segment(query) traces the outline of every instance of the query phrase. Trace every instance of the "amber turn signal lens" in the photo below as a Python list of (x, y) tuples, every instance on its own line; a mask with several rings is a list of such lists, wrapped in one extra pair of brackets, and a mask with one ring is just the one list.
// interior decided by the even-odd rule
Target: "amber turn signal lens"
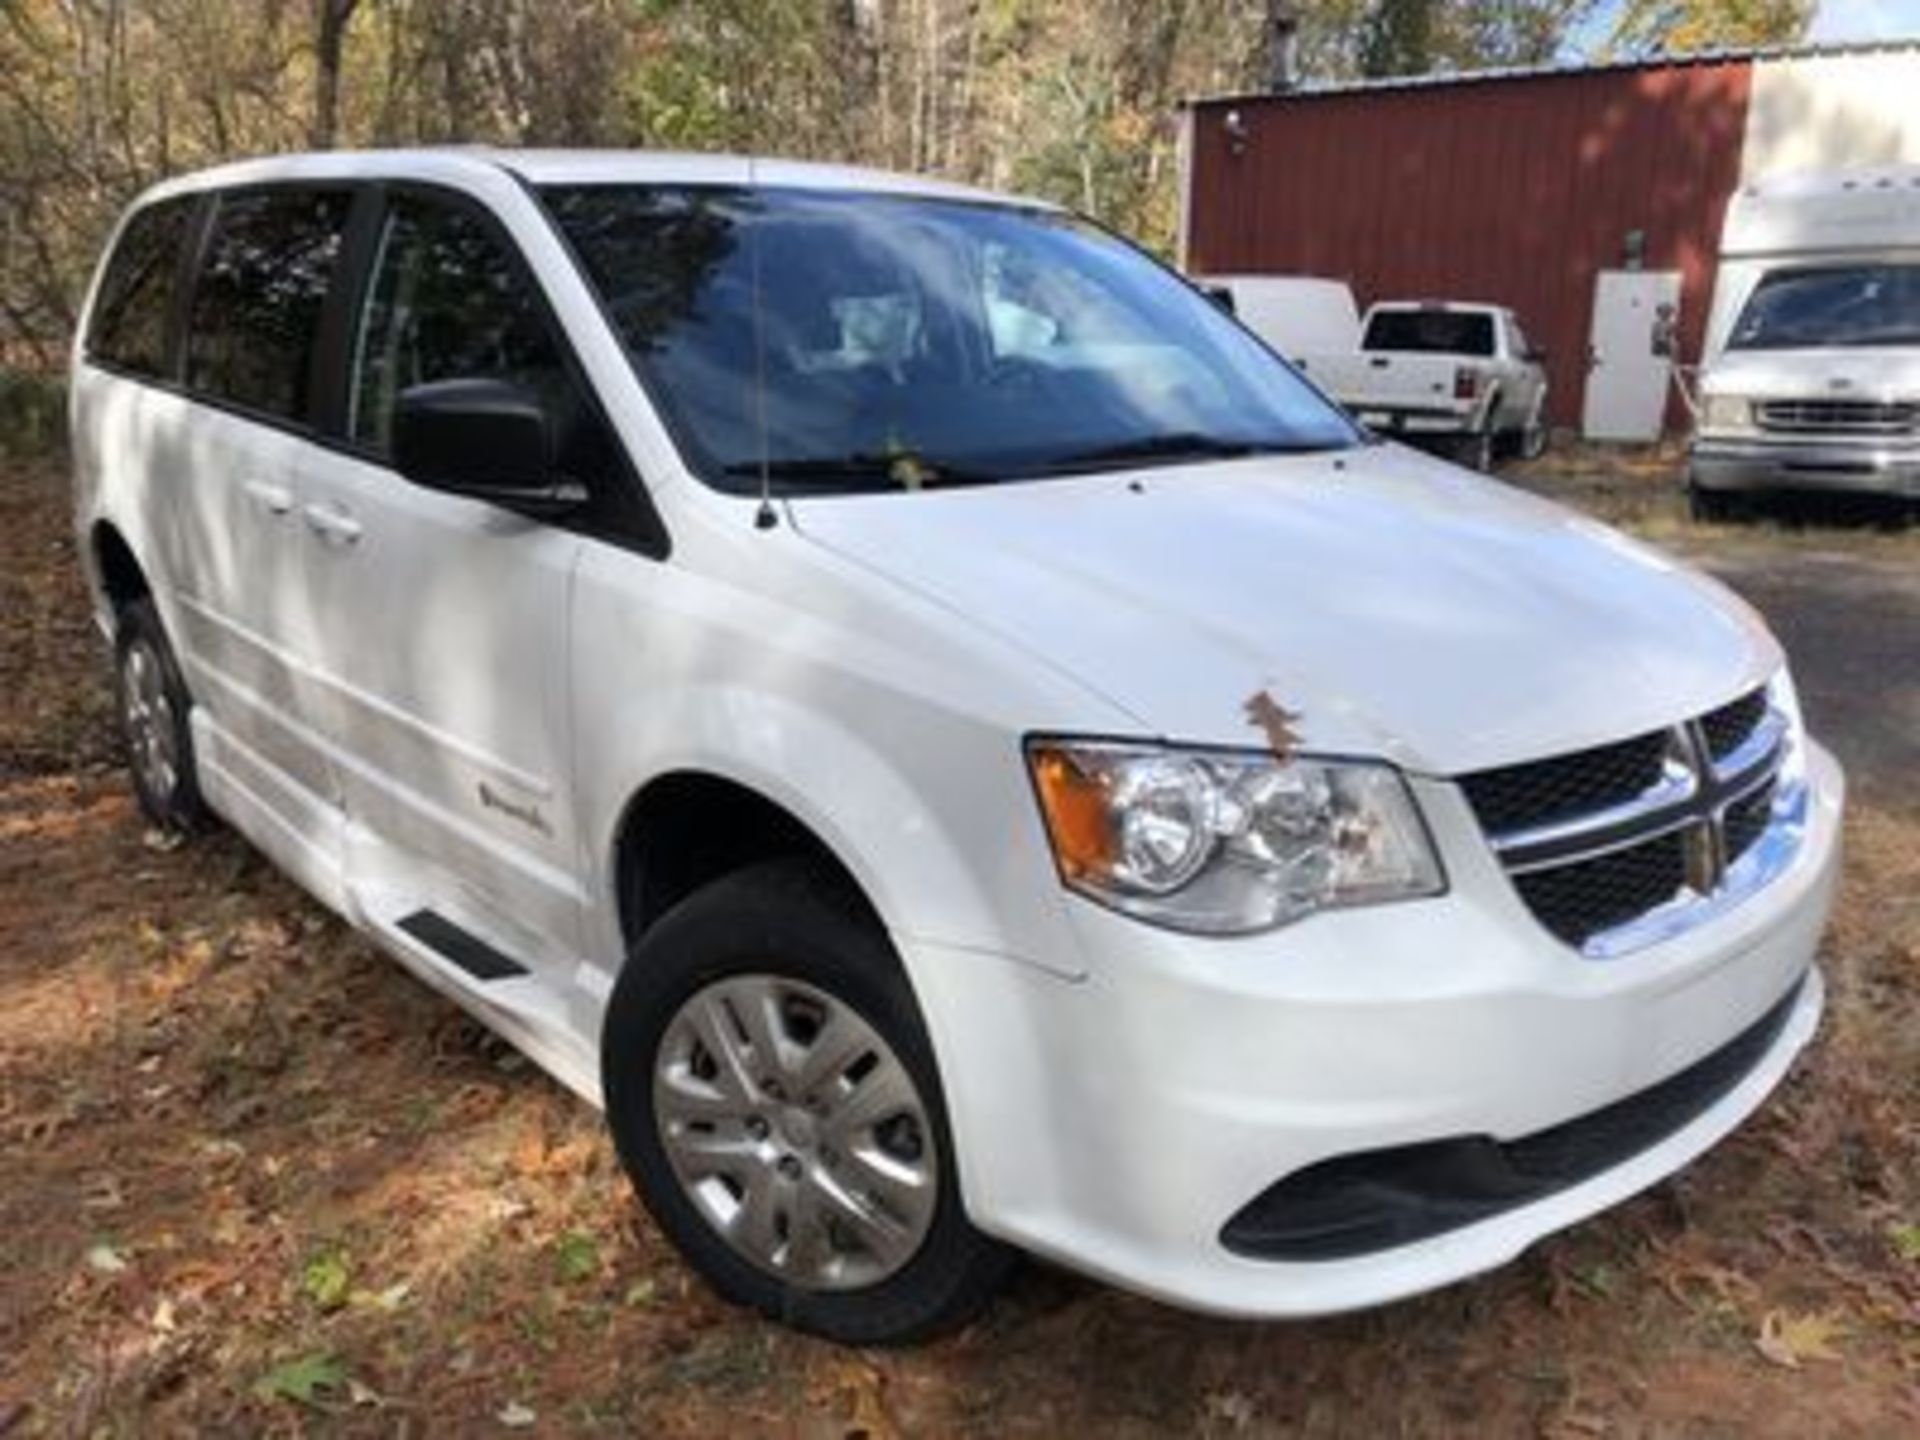
[(1115, 850), (1111, 812), (1105, 786), (1100, 777), (1086, 773), (1071, 755), (1057, 749), (1037, 748), (1030, 752), (1030, 764), (1055, 855), (1064, 875), (1073, 879), (1102, 878), (1112, 872)]

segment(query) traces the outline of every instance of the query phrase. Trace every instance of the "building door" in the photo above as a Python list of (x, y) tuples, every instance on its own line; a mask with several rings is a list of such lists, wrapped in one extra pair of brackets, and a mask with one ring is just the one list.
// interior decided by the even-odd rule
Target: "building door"
[(1586, 439), (1622, 442), (1651, 442), (1661, 437), (1669, 397), (1682, 278), (1678, 271), (1604, 270), (1596, 278), (1582, 428)]

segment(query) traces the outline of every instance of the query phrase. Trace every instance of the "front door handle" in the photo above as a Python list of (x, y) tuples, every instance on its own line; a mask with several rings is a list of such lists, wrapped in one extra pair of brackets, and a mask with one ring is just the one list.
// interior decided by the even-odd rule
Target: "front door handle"
[(273, 515), (284, 515), (293, 508), (295, 497), (291, 487), (281, 483), (255, 479), (244, 482), (244, 492), (252, 500)]
[(331, 505), (309, 504), (303, 508), (304, 519), (311, 530), (329, 543), (350, 545), (358, 541), (362, 533), (361, 523), (341, 507)]

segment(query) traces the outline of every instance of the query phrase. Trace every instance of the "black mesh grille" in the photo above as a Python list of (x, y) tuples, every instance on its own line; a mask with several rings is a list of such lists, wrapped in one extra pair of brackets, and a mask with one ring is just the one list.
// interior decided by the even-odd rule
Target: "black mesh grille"
[(1533, 913), (1549, 931), (1576, 948), (1595, 935), (1633, 919), (1673, 898), (1687, 881), (1683, 833), (1677, 831), (1596, 858), (1513, 876), (1514, 884)]
[[(1459, 782), (1479, 821), (1507, 858), (1518, 894), (1546, 929), (1575, 948), (1674, 899), (1689, 883), (1687, 836), (1706, 822), (1716, 775), (1699, 774), (1695, 797), (1677, 802), (1665, 790), (1651, 797), (1672, 758), (1703, 771), (1732, 757), (1753, 737), (1769, 713), (1768, 693), (1762, 686), (1695, 718), (1692, 732), (1705, 754), (1687, 762), (1681, 729), (1655, 732), (1542, 760), (1485, 770), (1462, 777)], [(1772, 821), (1773, 781), (1763, 789), (1725, 808), (1719, 826), (1729, 865), (1751, 850)], [(1603, 813), (1645, 796), (1649, 803), (1623, 820)], [(1555, 836), (1522, 838), (1523, 831), (1574, 822)], [(1629, 843), (1636, 830), (1647, 839)]]
[(1482, 771), (1464, 777), (1460, 782), (1482, 826), (1490, 833), (1498, 834), (1593, 812), (1628, 801), (1649, 789), (1660, 779), (1668, 741), (1665, 731), (1542, 760)]
[(1728, 807), (1725, 817), (1724, 830), (1726, 852), (1729, 863), (1739, 859), (1763, 834), (1769, 822), (1775, 793), (1775, 783), (1770, 781), (1757, 791)]
[(1752, 734), (1766, 713), (1767, 699), (1765, 690), (1756, 690), (1705, 715), (1700, 722), (1710, 754), (1717, 760), (1726, 759)]

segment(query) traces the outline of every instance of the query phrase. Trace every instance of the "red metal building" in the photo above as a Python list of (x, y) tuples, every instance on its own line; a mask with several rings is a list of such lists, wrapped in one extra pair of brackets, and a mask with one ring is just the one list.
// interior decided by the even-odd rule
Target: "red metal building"
[[(1906, 45), (1712, 55), (1670, 62), (1398, 80), (1203, 100), (1188, 106), (1183, 262), (1192, 274), (1287, 273), (1345, 278), (1361, 299), (1446, 298), (1510, 304), (1549, 356), (1555, 422), (1577, 424), (1586, 385), (1596, 273), (1619, 268), (1677, 271), (1680, 277), (1680, 359), (1696, 358), (1709, 308), (1719, 234), (1728, 198), (1743, 180), (1783, 163), (1862, 164), (1916, 159), (1914, 126), (1874, 114), (1863, 129), (1846, 106), (1894, 93), (1920, 97), (1920, 51)], [(1809, 153), (1808, 129), (1823, 132)]]

